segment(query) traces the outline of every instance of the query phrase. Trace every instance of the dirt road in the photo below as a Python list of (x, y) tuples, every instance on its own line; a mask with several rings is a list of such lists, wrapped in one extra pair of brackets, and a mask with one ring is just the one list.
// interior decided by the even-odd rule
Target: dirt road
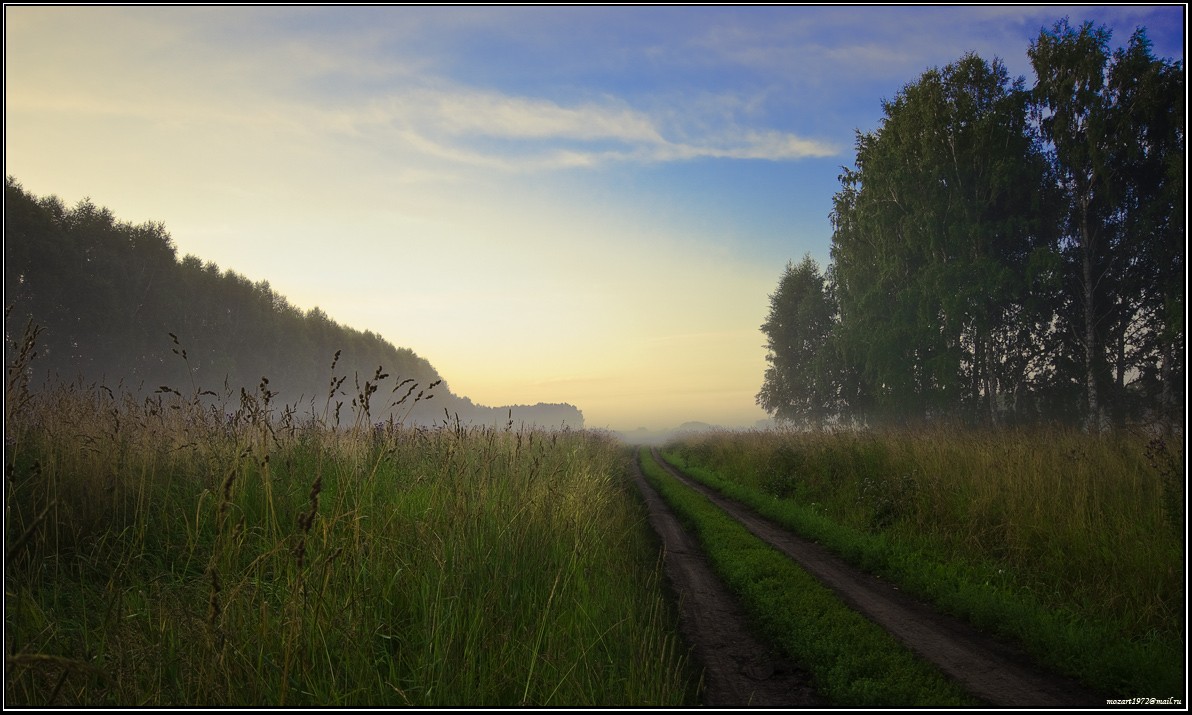
[[(759, 538), (777, 548), (835, 592), (847, 604), (894, 635), (903, 644), (931, 662), (981, 700), (998, 707), (1104, 707), (1105, 699), (1067, 678), (1040, 672), (1022, 652), (910, 597), (888, 583), (848, 565), (822, 547), (790, 533), (716, 491), (691, 480), (665, 463), (655, 448), (654, 457), (668, 472), (694, 489), (700, 491)], [(807, 706), (816, 703), (807, 676), (767, 652), (765, 646), (748, 634), (746, 622), (730, 593), (712, 572), (694, 538), (687, 534), (637, 469), (636, 478), (650, 508), (651, 521), (666, 547), (666, 571), (681, 599), (684, 633), (706, 670), (705, 704), (719, 706)]]
[(681, 628), (695, 658), (704, 669), (703, 705), (713, 707), (813, 707), (822, 704), (811, 684), (809, 674), (793, 667), (751, 632), (743, 611), (708, 563), (695, 537), (686, 531), (658, 493), (647, 483), (636, 461), (633, 466), (635, 478), (646, 502), (651, 524), (662, 540), (665, 554), (664, 567), (668, 580), (680, 601)]

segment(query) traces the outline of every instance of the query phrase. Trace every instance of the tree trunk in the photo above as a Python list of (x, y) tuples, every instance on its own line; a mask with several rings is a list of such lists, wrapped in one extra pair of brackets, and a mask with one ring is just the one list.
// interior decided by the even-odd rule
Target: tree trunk
[(985, 387), (986, 395), (988, 402), (991, 426), (996, 427), (1001, 425), (1000, 413), (997, 396), (996, 380), (993, 372), (993, 367), (992, 350), (987, 345), (984, 351), (984, 361)]
[(1160, 380), (1161, 388), (1159, 406), (1159, 418), (1163, 435), (1169, 439), (1172, 435), (1175, 410), (1173, 402), (1172, 377), (1171, 365), (1173, 348), (1170, 344), (1163, 344), (1161, 351)]
[(1084, 325), (1084, 353), (1086, 388), (1088, 411), (1086, 427), (1090, 432), (1099, 433), (1105, 428), (1103, 410), (1100, 400), (1097, 386), (1096, 361), (1098, 346), (1095, 315), (1094, 269), (1093, 265), (1094, 249), (1092, 232), (1089, 227), (1088, 214), (1088, 202), (1087, 198), (1082, 202), (1081, 219), (1082, 301)]

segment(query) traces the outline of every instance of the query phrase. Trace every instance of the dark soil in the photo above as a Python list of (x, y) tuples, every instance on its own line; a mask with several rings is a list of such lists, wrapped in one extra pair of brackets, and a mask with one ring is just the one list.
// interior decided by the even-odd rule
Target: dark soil
[[(669, 473), (705, 495), (762, 540), (779, 549), (834, 592), (850, 606), (891, 633), (898, 640), (966, 688), (973, 696), (996, 707), (1104, 707), (1105, 700), (1069, 678), (1043, 672), (1020, 650), (901, 592), (898, 588), (848, 564), (815, 543), (796, 536), (710, 488), (689, 479), (663, 461), (655, 449), (655, 458)], [(819, 702), (807, 674), (779, 656), (755, 636), (732, 595), (711, 570), (697, 542), (682, 526), (635, 466), (636, 478), (649, 508), (651, 523), (662, 538), (665, 551), (665, 570), (681, 602), (682, 629), (695, 657), (705, 669), (704, 705), (721, 707), (815, 707)]]
[(645, 480), (638, 465), (634, 463), (634, 475), (649, 510), (649, 520), (661, 539), (664, 551), (664, 568), (668, 581), (679, 599), (682, 632), (698, 665), (703, 667), (702, 704), (714, 707), (815, 707), (821, 705), (806, 671), (795, 668), (753, 633), (739, 605), (708, 563), (696, 539), (684, 529), (666, 503)]

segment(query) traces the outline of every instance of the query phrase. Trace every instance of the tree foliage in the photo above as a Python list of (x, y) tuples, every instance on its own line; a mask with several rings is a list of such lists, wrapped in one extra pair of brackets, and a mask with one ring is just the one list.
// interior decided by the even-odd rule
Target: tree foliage
[(769, 366), (766, 371), (765, 382), (757, 397), (759, 405), (780, 419), (818, 424), (832, 413), (836, 401), (827, 346), (833, 327), (834, 312), (824, 279), (812, 258), (808, 254), (799, 265), (788, 264), (776, 291), (771, 297), (771, 310), (762, 330), (768, 337), (767, 345)]
[[(1182, 343), (1182, 326), (1176, 328), (1171, 309), (1182, 310), (1184, 231), (1179, 193), (1183, 191), (1184, 118), (1180, 110), (1183, 94), (1182, 69), (1177, 65), (1153, 57), (1144, 29), (1136, 30), (1126, 48), (1109, 53), (1110, 29), (1087, 22), (1074, 29), (1066, 19), (1041, 33), (1028, 52), (1038, 78), (1034, 93), (1034, 107), (1040, 135), (1049, 148), (1063, 210), (1060, 226), (1061, 248), (1067, 268), (1066, 301), (1056, 317), (1075, 348), (1073, 359), (1081, 366), (1086, 423), (1099, 428), (1128, 416), (1138, 417), (1145, 407), (1170, 416), (1175, 346)], [(1156, 373), (1165, 397), (1160, 402), (1132, 400), (1126, 386), (1149, 374), (1138, 386), (1153, 393)]]
[(833, 260), (842, 315), (841, 337), (847, 354), (859, 365), (872, 400), (871, 411), (924, 419), (931, 416), (982, 413), (997, 421), (1006, 407), (1002, 395), (1014, 396), (1023, 389), (1031, 365), (1032, 341), (1044, 328), (1036, 305), (1024, 298), (1047, 279), (1047, 236), (1036, 216), (1040, 213), (1046, 167), (1028, 132), (1026, 93), (1021, 80), (1011, 83), (1001, 62), (988, 63), (971, 54), (941, 70), (930, 70), (884, 105), (886, 116), (879, 131), (857, 136), (857, 169), (845, 171), (834, 211)]
[[(837, 416), (865, 419), (960, 420), (993, 424), (1078, 416), (1089, 425), (1147, 417), (1177, 418), (1183, 374), (1184, 131), (1182, 67), (1153, 57), (1144, 30), (1137, 30), (1125, 48), (1109, 53), (1110, 30), (1086, 24), (1076, 30), (1063, 20), (1031, 43), (1030, 56), (1039, 79), (1030, 90), (1022, 78), (1012, 80), (999, 60), (988, 62), (971, 53), (942, 69), (930, 69), (883, 105), (884, 117), (877, 131), (857, 134), (855, 168), (844, 168), (833, 208), (832, 260), (823, 294), (833, 296), (831, 328), (811, 346), (775, 340), (775, 326), (808, 325), (802, 302), (781, 303), (792, 269), (784, 277), (763, 330), (770, 338), (770, 365), (757, 402), (778, 418), (822, 416), (821, 405)], [(808, 395), (832, 395), (833, 401), (808, 402)]]

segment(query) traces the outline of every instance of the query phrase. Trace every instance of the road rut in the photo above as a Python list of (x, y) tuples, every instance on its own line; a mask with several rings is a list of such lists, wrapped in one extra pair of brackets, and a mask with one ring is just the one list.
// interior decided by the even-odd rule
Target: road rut
[[(1041, 672), (1023, 652), (911, 597), (889, 583), (849, 565), (818, 544), (795, 535), (709, 487), (690, 479), (663, 461), (657, 449), (652, 450), (655, 460), (677, 479), (701, 493), (757, 536), (792, 559), (826, 586), (834, 591), (845, 603), (891, 633), (896, 639), (947, 674), (978, 698), (998, 707), (1103, 707), (1106, 701), (1070, 678)], [(703, 556), (692, 536), (685, 542), (675, 535), (664, 536), (664, 543), (673, 538), (676, 547), (667, 546), (667, 561), (676, 560), (676, 566), (666, 565), (667, 571), (689, 569), (682, 562)], [(696, 586), (689, 592), (675, 585), (688, 601), (701, 599), (703, 586)], [(709, 690), (717, 677), (715, 662), (705, 662)], [(696, 655), (716, 646), (699, 646), (699, 635), (694, 635)], [(639, 484), (651, 491), (638, 471)], [(651, 522), (655, 521), (655, 506), (651, 506)], [(788, 697), (787, 706), (797, 706)]]
[(636, 460), (631, 469), (646, 503), (651, 524), (660, 537), (664, 550), (664, 568), (668, 581), (679, 597), (681, 629), (694, 657), (704, 669), (702, 699), (703, 705), (715, 707), (814, 707), (824, 705), (814, 691), (809, 673), (795, 667), (769, 647), (750, 630), (746, 617), (735, 599), (710, 566), (696, 538), (685, 530), (662, 498), (644, 478)]

